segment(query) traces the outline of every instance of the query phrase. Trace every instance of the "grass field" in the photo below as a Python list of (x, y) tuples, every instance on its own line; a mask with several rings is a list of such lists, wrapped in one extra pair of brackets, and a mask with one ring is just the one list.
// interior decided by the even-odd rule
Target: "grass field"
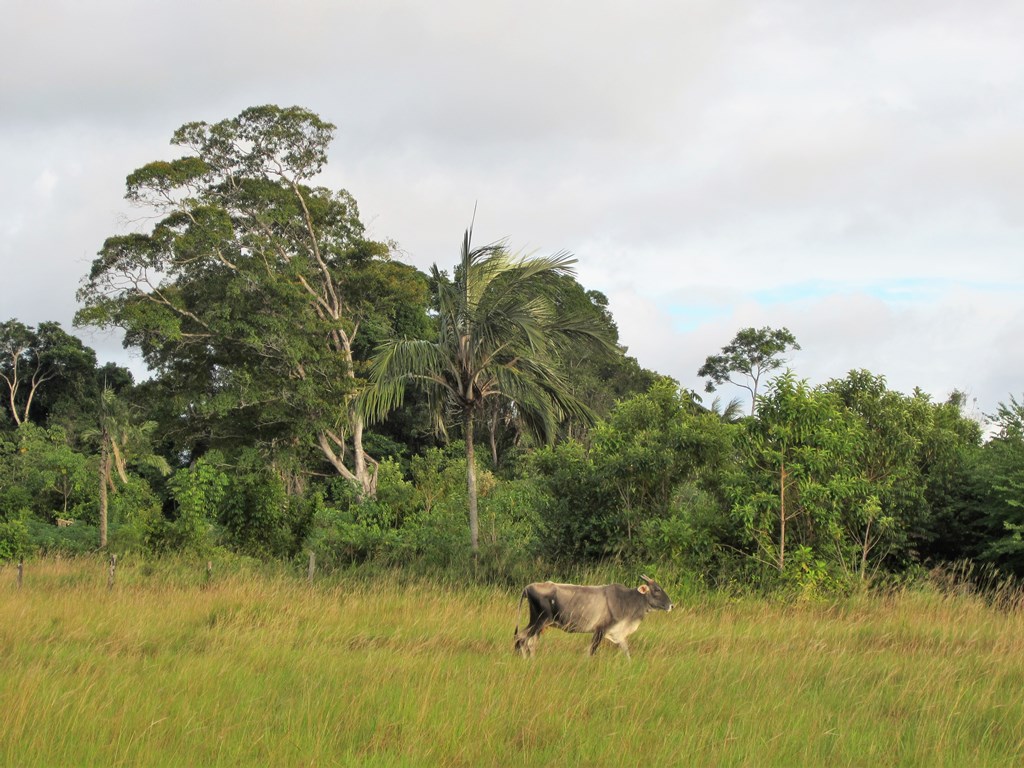
[(324, 581), (312, 586), (289, 574), (224, 573), (205, 585), (199, 568), (187, 573), (182, 565), (127, 564), (110, 592), (99, 560), (29, 562), (20, 591), (11, 565), (0, 570), (0, 764), (7, 766), (405, 765), (772, 766), (1020, 766), (1024, 759), (1024, 615), (994, 609), (971, 597), (909, 592), (890, 597), (860, 597), (839, 604), (777, 603), (704, 594), (678, 600), (675, 612), (650, 614), (632, 640), (632, 663), (610, 645), (588, 659), (586, 637), (550, 631), (541, 638), (537, 657), (528, 661), (511, 655), (517, 595), (495, 588), (402, 584), (397, 577)]

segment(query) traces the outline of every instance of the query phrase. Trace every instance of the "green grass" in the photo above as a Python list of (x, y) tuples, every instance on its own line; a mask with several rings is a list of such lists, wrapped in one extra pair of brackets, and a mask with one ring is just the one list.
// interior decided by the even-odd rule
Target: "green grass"
[(990, 608), (976, 598), (912, 591), (889, 597), (858, 597), (837, 605), (776, 603), (703, 594), (691, 597), (670, 614), (651, 613), (632, 640), (633, 662), (608, 645), (594, 658), (586, 657), (587, 638), (551, 631), (542, 636), (536, 658), (528, 661), (511, 655), (518, 595), (490, 587), (439, 587), (392, 577), (339, 579), (310, 586), (289, 574), (248, 570), (219, 574), (206, 586), (199, 566), (128, 564), (120, 569), (115, 590), (107, 591), (105, 569), (98, 560), (30, 562), (20, 591), (11, 566), (0, 569), (0, 764), (15, 766), (395, 765), (788, 766), (1019, 766), (1024, 760), (1024, 615)]

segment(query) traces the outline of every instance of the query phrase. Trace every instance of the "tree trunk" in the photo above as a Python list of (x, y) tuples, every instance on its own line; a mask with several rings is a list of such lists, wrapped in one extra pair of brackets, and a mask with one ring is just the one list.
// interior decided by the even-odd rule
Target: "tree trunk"
[(860, 571), (860, 580), (864, 581), (866, 577), (866, 570), (867, 560), (870, 549), (869, 545), (870, 535), (871, 519), (869, 518), (864, 536), (861, 556)]
[[(321, 431), (317, 433), (318, 444), (323, 454), (340, 475), (356, 486), (359, 501), (375, 496), (377, 483), (377, 462), (365, 453), (362, 448), (363, 422), (357, 419), (353, 439), (353, 452), (357, 457), (355, 461), (355, 473), (345, 465), (344, 454), (345, 454), (343, 438), (329, 431)], [(332, 447), (332, 443), (341, 450), (341, 455)]]
[(100, 454), (99, 479), (100, 483), (99, 496), (100, 504), (99, 517), (100, 539), (99, 545), (100, 549), (106, 548), (108, 531), (107, 521), (108, 511), (108, 490), (110, 470), (110, 457), (105, 437), (104, 436)]
[(467, 410), (464, 417), (467, 466), (467, 485), (469, 512), (471, 547), (474, 558), (478, 556), (479, 549), (478, 544), (479, 527), (478, 522), (477, 487), (476, 479), (473, 431), (474, 423), (472, 410)]
[(351, 413), (351, 419), (353, 427), (353, 450), (355, 470), (355, 475), (361, 491), (361, 499), (372, 498), (376, 496), (376, 466), (372, 470), (368, 465), (368, 457), (363, 448), (363, 439), (364, 423), (362, 417), (356, 414), (353, 409)]
[(783, 463), (780, 468), (780, 532), (779, 553), (778, 566), (780, 573), (784, 570), (786, 531), (786, 516), (785, 495), (787, 474)]
[(498, 464), (497, 430), (499, 419), (499, 412), (496, 407), (489, 424), (489, 430), (490, 446), (492, 461), (492, 470), (497, 472)]

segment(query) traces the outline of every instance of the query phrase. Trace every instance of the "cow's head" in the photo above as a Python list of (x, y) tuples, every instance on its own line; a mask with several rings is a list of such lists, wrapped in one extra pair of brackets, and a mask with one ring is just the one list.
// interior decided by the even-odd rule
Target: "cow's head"
[(673, 604), (668, 596), (659, 584), (646, 576), (642, 576), (643, 583), (638, 587), (638, 591), (646, 597), (647, 602), (651, 609), (658, 609), (668, 611), (672, 610)]

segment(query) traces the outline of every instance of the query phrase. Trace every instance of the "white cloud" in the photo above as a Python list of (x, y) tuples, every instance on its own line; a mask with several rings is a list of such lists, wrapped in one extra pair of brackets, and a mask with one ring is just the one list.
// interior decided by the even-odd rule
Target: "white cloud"
[(697, 387), (695, 369), (745, 325), (789, 325), (805, 347), (793, 360), (799, 374), (821, 380), (861, 366), (886, 375), (899, 388), (923, 387), (941, 397), (954, 387), (974, 390), (987, 410), (1020, 386), (1024, 258), (1024, 6), (1010, 0), (988, 0), (978, 7), (948, 0), (831, 4), (801, 0), (653, 0), (643, 3), (450, 3), (230, 0), (160, 4), (105, 0), (88, 4), (16, 0), (0, 30), (0, 92), (5, 93), (0, 149), (6, 176), (0, 191), (0, 317), (71, 322), (76, 285), (105, 236), (124, 230), (133, 214), (122, 201), (124, 175), (147, 160), (172, 156), (170, 132), (189, 119), (218, 120), (257, 103), (303, 104), (339, 126), (325, 183), (353, 191), (374, 235), (397, 239), (415, 265), (453, 265), (462, 232), (478, 202), (478, 241), (509, 237), (514, 248), (575, 251), (583, 284), (606, 292), (624, 339), (641, 362)]

